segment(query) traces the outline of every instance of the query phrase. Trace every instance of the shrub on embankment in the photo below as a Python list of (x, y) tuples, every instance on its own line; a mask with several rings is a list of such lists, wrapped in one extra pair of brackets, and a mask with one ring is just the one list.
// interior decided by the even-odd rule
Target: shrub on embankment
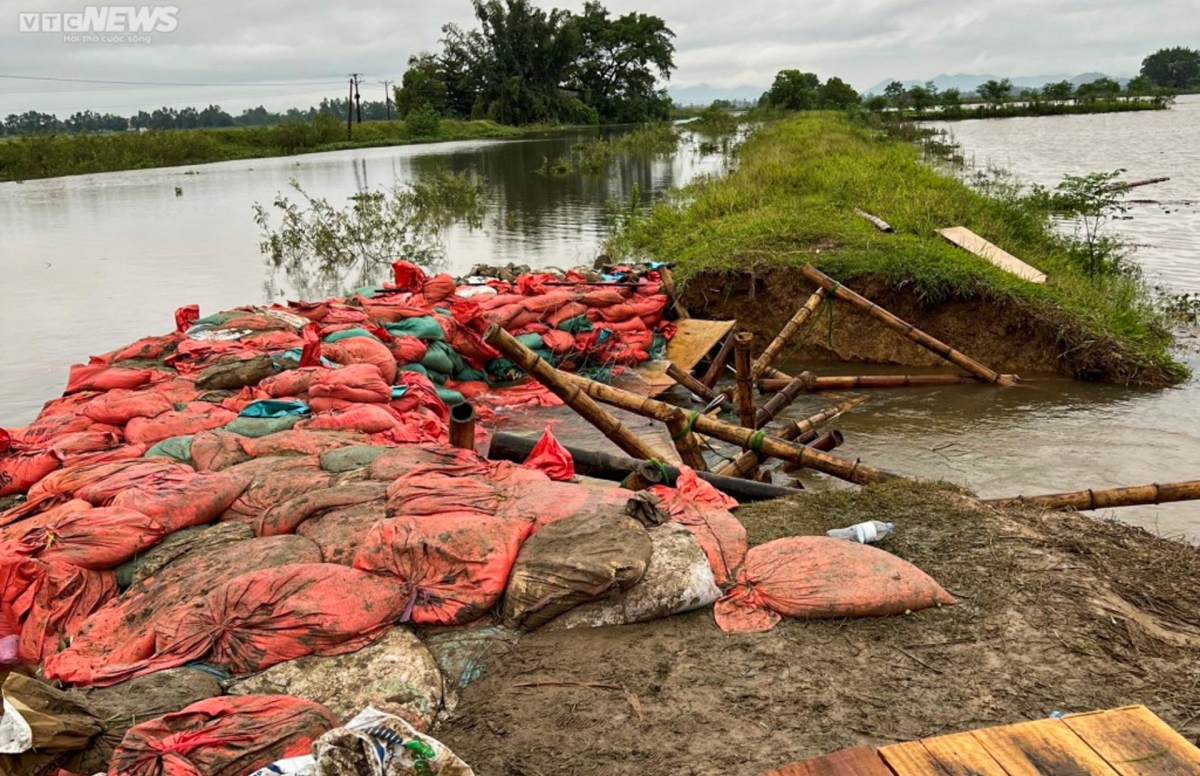
[[(806, 114), (765, 124), (742, 145), (738, 170), (726, 177), (700, 180), (640, 218), (627, 218), (609, 246), (616, 255), (638, 255), (676, 263), (678, 280), (781, 269), (809, 262), (844, 283), (866, 278), (908, 291), (927, 304), (967, 300), (999, 300), (1026, 311), (1054, 330), (1061, 352), (1095, 349), (1091, 362), (1103, 365), (1092, 377), (1160, 386), (1182, 380), (1188, 372), (1168, 354), (1172, 339), (1143, 284), (1128, 272), (1089, 276), (1079, 261), (1080, 246), (1052, 228), (1048, 212), (1011, 188), (992, 197), (923, 163), (919, 147), (857, 124), (838, 114)], [(1030, 284), (944, 242), (937, 229), (963, 225), (1049, 275), (1046, 285)], [(895, 227), (895, 234), (883, 234), (855, 213), (856, 207), (875, 214)]]

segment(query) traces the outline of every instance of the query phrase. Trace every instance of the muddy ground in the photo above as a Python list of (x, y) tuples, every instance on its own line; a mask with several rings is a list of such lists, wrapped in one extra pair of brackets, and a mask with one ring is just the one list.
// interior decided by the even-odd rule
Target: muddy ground
[(539, 776), (756, 774), (794, 761), (861, 744), (879, 745), (1072, 712), (1144, 703), (1190, 739), (1200, 734), (1200, 597), (1200, 552), (1134, 528), (1075, 515), (993, 510), (954, 490), (925, 485), (894, 484), (745, 507), (738, 512), (754, 544), (785, 536), (809, 534), (871, 518), (895, 522), (899, 532), (882, 546), (928, 571), (962, 601), (958, 606), (894, 618), (834, 621), (786, 621), (771, 633), (730, 636), (718, 631), (708, 610), (636, 627), (530, 634), (463, 692), (456, 712), (436, 733), (483, 776)]

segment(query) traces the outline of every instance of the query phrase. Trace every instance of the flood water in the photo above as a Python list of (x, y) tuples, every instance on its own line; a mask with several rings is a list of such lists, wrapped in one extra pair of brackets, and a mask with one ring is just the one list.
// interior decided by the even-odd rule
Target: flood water
[[(672, 158), (624, 160), (599, 177), (546, 178), (532, 172), (586, 136), (564, 135), (534, 140), (474, 142), (362, 150), (296, 157), (0, 184), (0, 260), (6, 294), (0, 312), (0, 426), (23, 425), (64, 385), (69, 364), (171, 326), (174, 308), (195, 301), (205, 312), (292, 295), (296, 283), (269, 270), (260, 255), (251, 206), (269, 202), (295, 178), (310, 193), (336, 202), (358, 191), (388, 187), (431, 170), (471, 171), (486, 181), (491, 200), (483, 229), (454, 228), (446, 235), (447, 269), (461, 274), (477, 262), (564, 266), (591, 262), (604, 244), (608, 202), (627, 199), (636, 184), (643, 195), (655, 196), (700, 174), (721, 172), (728, 163), (721, 155), (701, 155), (693, 141)], [(839, 454), (903, 474), (954, 481), (989, 497), (1200, 478), (1200, 383), (1155, 392), (1039, 377), (1015, 390), (966, 386), (872, 392), (871, 403), (837, 422), (847, 441)], [(1200, 291), (1200, 98), (1185, 98), (1170, 112), (960, 122), (948, 125), (968, 156), (1006, 168), (1022, 179), (1053, 185), (1065, 174), (1125, 167), (1129, 179), (1171, 175), (1170, 184), (1137, 190), (1133, 199), (1154, 199), (1161, 204), (1137, 204), (1119, 228), (1130, 241), (1147, 245), (1137, 254), (1150, 276), (1180, 291)], [(1179, 504), (1121, 510), (1111, 514), (1166, 535), (1200, 540), (1200, 504)], [(840, 397), (804, 396), (788, 414), (802, 417)], [(786, 369), (845, 375), (844, 364), (788, 364)], [(822, 477), (803, 476), (810, 487), (830, 486)], [(1200, 357), (1180, 355), (1200, 372)], [(854, 367), (853, 372), (902, 371)]]

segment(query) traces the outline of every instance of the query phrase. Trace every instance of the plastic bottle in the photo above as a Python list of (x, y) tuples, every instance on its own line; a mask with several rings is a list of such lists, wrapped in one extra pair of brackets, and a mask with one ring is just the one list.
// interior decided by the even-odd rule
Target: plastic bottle
[(845, 528), (835, 529), (826, 532), (829, 537), (857, 542), (863, 544), (873, 544), (885, 538), (893, 532), (895, 528), (893, 524), (876, 521), (868, 521)]

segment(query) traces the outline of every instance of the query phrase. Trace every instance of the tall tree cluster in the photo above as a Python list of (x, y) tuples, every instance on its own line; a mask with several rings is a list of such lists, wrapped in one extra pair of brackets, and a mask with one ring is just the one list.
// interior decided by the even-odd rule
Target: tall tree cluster
[(1156, 86), (1171, 89), (1181, 89), (1200, 88), (1200, 50), (1192, 49), (1180, 46), (1162, 49), (1144, 58), (1140, 74)]
[(627, 123), (666, 119), (671, 103), (665, 91), (657, 88), (659, 81), (669, 79), (674, 67), (674, 34), (659, 17), (634, 12), (614, 18), (600, 2), (587, 2), (579, 15), (563, 9), (541, 10), (526, 0), (473, 0), (478, 27), (467, 31), (453, 24), (443, 27), (442, 51), (412, 56), (395, 99), (401, 116), (427, 106), (445, 116), (467, 119), (490, 119), (504, 124), (553, 123)]
[(793, 69), (779, 71), (771, 87), (760, 99), (760, 105), (781, 110), (792, 110), (844, 109), (859, 102), (860, 96), (851, 86), (837, 77), (831, 77), (824, 84), (816, 74)]

